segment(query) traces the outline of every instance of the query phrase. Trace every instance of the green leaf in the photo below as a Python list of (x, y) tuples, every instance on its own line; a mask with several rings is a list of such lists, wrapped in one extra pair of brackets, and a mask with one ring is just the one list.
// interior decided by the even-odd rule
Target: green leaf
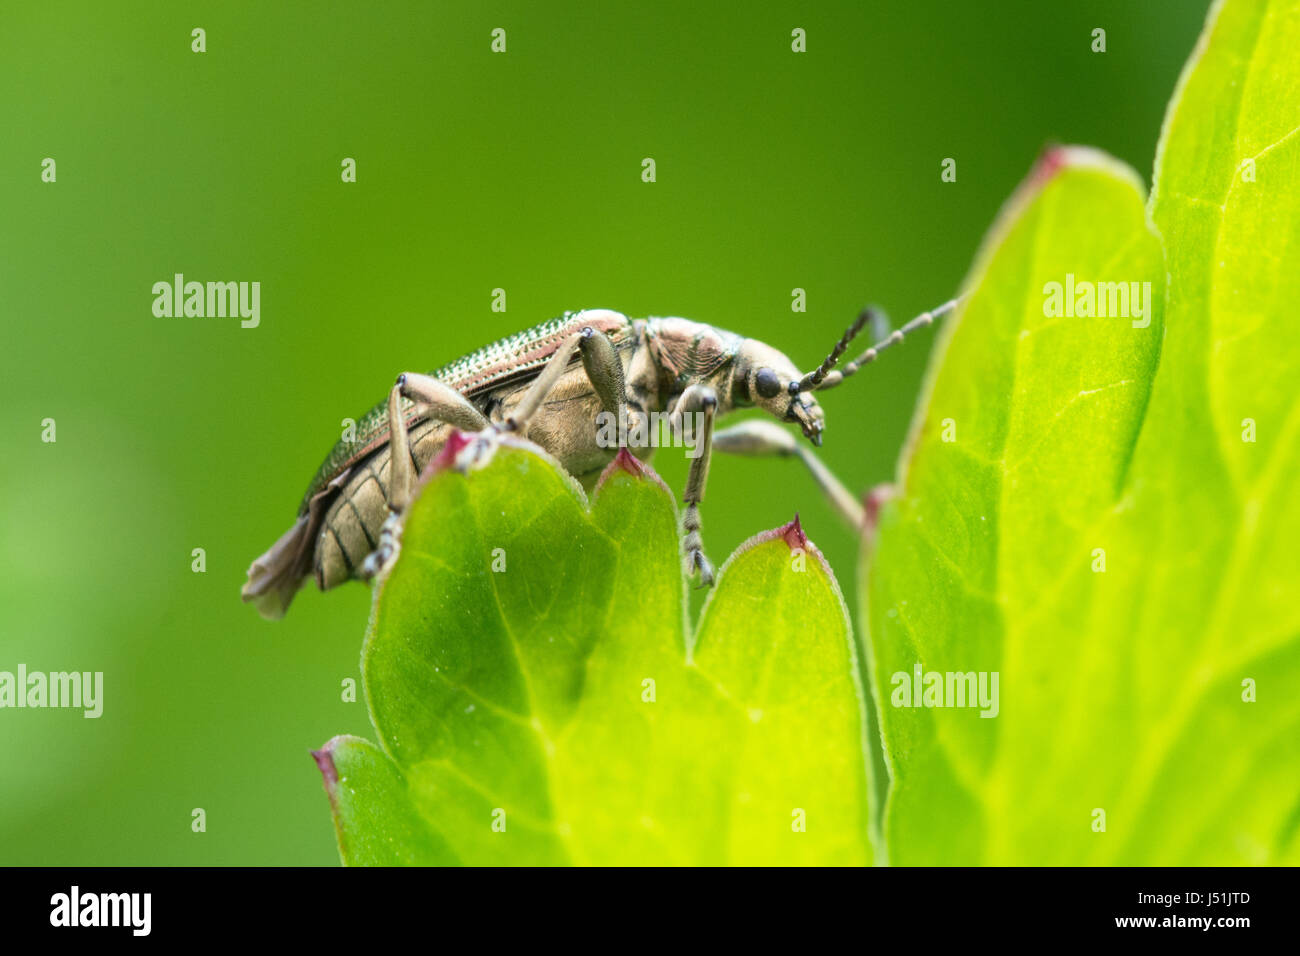
[(726, 562), (689, 648), (674, 500), (652, 471), (623, 455), (606, 471), (590, 509), (580, 488), (535, 446), (507, 440), (486, 467), (465, 474), (445, 468), (429, 478), (407, 515), (399, 557), (378, 592), (362, 661), (367, 697), (383, 751), (357, 743), (328, 748), (351, 789), (329, 786), (342, 858), (348, 863), (539, 864), (869, 862), (865, 709), (845, 606), (829, 568), (795, 525), (756, 537)]
[(352, 865), (409, 865), (458, 862), (449, 846), (426, 826), (412, 805), (405, 781), (395, 764), (379, 749), (367, 741), (351, 736), (338, 736), (313, 754), (321, 772), (336, 822), (336, 833), (342, 858)]
[[(901, 476), (902, 496), (882, 509), (864, 585), (875, 682), (893, 778), (883, 825), (891, 861), (904, 863), (1211, 865), (1300, 861), (1300, 610), (1293, 598), (1300, 575), (1300, 401), (1300, 349), (1290, 327), (1300, 280), (1300, 58), (1300, 5), (1247, 0), (1218, 8), (1166, 119), (1149, 228), (1134, 175), (1095, 154), (1066, 149), (1049, 155), (993, 230), (968, 283), (971, 297), (945, 341)], [(1153, 282), (1154, 316), (1145, 330), (1120, 319), (1045, 318), (1043, 288), (1069, 272), (1081, 279)], [(910, 677), (918, 661), (926, 672), (999, 672), (999, 708), (991, 720), (971, 708), (894, 707), (898, 672)], [(944, 419), (955, 427), (955, 441), (944, 441)], [(1240, 175), (1253, 156), (1254, 183)]]

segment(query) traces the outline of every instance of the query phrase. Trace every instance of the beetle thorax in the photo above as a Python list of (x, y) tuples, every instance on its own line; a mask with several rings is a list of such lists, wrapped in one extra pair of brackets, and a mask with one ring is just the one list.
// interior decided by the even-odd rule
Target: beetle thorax
[(677, 394), (691, 384), (706, 384), (715, 388), (721, 408), (732, 407), (731, 384), (731, 365), (744, 339), (734, 333), (706, 324), (682, 318), (650, 318), (647, 323), (647, 345), (661, 373), (666, 393)]

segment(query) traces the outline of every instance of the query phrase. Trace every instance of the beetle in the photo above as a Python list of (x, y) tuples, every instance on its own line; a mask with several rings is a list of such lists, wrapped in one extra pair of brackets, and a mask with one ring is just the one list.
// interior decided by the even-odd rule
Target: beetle
[[(780, 422), (795, 423), (814, 446), (821, 446), (826, 418), (813, 393), (835, 386), (909, 334), (956, 308), (956, 298), (894, 330), (840, 369), (835, 367), (852, 340), (868, 322), (878, 331), (889, 327), (879, 311), (865, 308), (815, 370), (802, 375), (786, 355), (764, 342), (681, 317), (633, 319), (602, 308), (569, 313), (486, 346), (427, 375), (408, 372), (399, 375), (388, 396), (356, 423), (355, 437), (340, 440), (316, 472), (299, 506), (297, 520), (250, 568), (241, 595), (267, 617), (280, 618), (310, 573), (322, 592), (351, 579), (373, 576), (392, 549), (392, 535), (413, 493), (417, 477), (455, 432), (522, 435), (551, 454), (565, 469), (589, 487), (620, 449), (598, 439), (596, 421), (601, 410), (633, 425), (652, 413), (670, 413), (675, 428), (691, 412), (703, 423), (683, 494), (681, 541), (684, 572), (710, 587), (715, 572), (702, 547), (700, 514), (711, 453), (798, 456), (842, 515), (857, 527), (862, 523), (862, 506), (792, 434), (770, 422), (753, 419), (714, 434), (714, 419), (735, 410), (757, 406)], [(654, 449), (644, 437), (625, 450), (644, 462)]]

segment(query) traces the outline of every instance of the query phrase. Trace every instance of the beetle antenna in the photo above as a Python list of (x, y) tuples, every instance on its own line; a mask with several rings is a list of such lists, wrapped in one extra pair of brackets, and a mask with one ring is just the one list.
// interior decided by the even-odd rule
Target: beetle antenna
[[(829, 389), (855, 373), (862, 366), (873, 362), (881, 352), (892, 346), (903, 342), (906, 336), (919, 329), (930, 325), (936, 320), (955, 310), (964, 297), (957, 297), (931, 310), (922, 313), (888, 335), (837, 371), (830, 372), (851, 335), (847, 332), (820, 368), (800, 381), (801, 390), (812, 389)], [(856, 332), (875, 310), (867, 308), (850, 331)]]
[(848, 346), (866, 324), (879, 314), (874, 307), (869, 306), (861, 312), (856, 320), (842, 335), (827, 357), (816, 370), (806, 375), (796, 383), (791, 383), (789, 391), (794, 394), (819, 388)]

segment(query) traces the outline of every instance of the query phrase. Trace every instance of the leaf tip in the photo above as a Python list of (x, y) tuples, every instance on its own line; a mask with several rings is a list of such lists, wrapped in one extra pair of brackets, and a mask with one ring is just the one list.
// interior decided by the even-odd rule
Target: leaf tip
[(896, 496), (896, 487), (890, 483), (882, 483), (876, 485), (869, 490), (863, 498), (865, 521), (861, 532), (867, 536), (873, 535), (878, 527), (880, 513), (885, 504)]
[(793, 519), (787, 524), (760, 532), (741, 544), (728, 558), (718, 573), (720, 579), (725, 579), (729, 569), (743, 556), (765, 545), (774, 545), (778, 541), (784, 543), (790, 553), (800, 557), (811, 557), (838, 589), (838, 584), (834, 582), (834, 572), (825, 556), (805, 532), (797, 512)]
[(1035, 164), (1030, 177), (1030, 181), (1033, 186), (1040, 188), (1045, 185), (1070, 163), (1071, 155), (1070, 148), (1058, 143), (1051, 143), (1044, 148)]
[(427, 465), (423, 477), (426, 479), (453, 466), (459, 453), (471, 443), (471, 436), (453, 427), (443, 446)]
[(791, 551), (806, 551), (809, 547), (809, 541), (802, 528), (797, 511), (792, 521), (776, 530)]
[(1100, 149), (1089, 146), (1052, 143), (1044, 148), (1023, 185), (1022, 192), (1037, 193), (1050, 183), (1057, 175), (1066, 170), (1087, 170), (1106, 173), (1128, 181), (1141, 193), (1144, 189), (1141, 178), (1131, 167)]
[(597, 496), (608, 481), (619, 474), (624, 473), (638, 480), (653, 481), (671, 496), (671, 492), (651, 466), (638, 458), (623, 446), (602, 472), (593, 491)]
[(647, 469), (645, 465), (625, 447), (620, 447), (619, 451), (606, 468), (600, 479), (603, 482), (607, 476), (621, 470), (636, 478), (641, 478), (646, 475)]
[(320, 771), (324, 788), (332, 806), (335, 805), (339, 780), (337, 767), (333, 758), (333, 750), (336, 739), (334, 738), (318, 750), (312, 750), (310, 753)]

